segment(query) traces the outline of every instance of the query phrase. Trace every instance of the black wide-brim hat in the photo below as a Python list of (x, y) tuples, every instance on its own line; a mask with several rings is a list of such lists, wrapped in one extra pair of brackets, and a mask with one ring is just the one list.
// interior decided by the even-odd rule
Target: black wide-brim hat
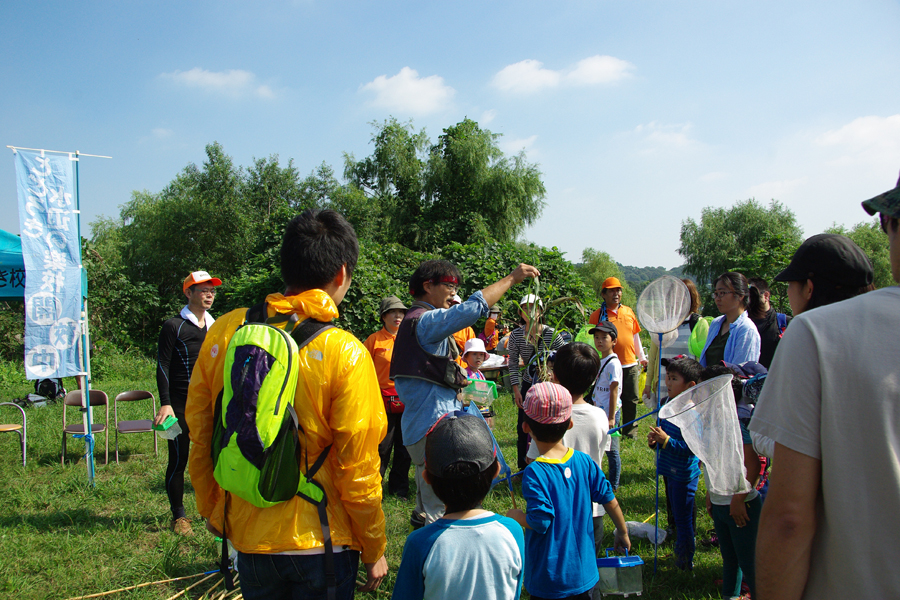
[(804, 241), (795, 253), (789, 265), (773, 279), (778, 282), (805, 281), (813, 276), (841, 286), (852, 287), (862, 287), (870, 285), (874, 278), (874, 270), (871, 262), (863, 250), (848, 237), (836, 234), (817, 234)]

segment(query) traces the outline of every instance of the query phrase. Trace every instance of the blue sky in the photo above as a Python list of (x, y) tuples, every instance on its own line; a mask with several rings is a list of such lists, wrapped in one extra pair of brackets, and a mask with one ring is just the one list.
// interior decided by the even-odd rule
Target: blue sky
[[(793, 210), (807, 236), (836, 223), (851, 225), (866, 218), (858, 202), (894, 186), (900, 166), (900, 9), (897, 1), (817, 2), (638, 1), (598, 2), (297, 2), (5, 2), (0, 5), (0, 143), (12, 145), (110, 155), (112, 160), (83, 158), (80, 169), (82, 210), (88, 224), (99, 215), (115, 216), (134, 190), (158, 191), (190, 162), (202, 164), (205, 145), (218, 140), (239, 166), (275, 154), (308, 175), (323, 160), (341, 173), (344, 151), (363, 157), (371, 152), (372, 121), (411, 119), (434, 140), (444, 128), (468, 116), (502, 137), (499, 144), (509, 154), (524, 149), (530, 161), (539, 163), (548, 192), (543, 217), (524, 234), (529, 241), (558, 247), (577, 263), (585, 246), (605, 251), (624, 264), (674, 267), (682, 262), (676, 252), (681, 222), (707, 206), (729, 206), (741, 199), (779, 200)], [(0, 228), (19, 232), (12, 152), (0, 164)]]

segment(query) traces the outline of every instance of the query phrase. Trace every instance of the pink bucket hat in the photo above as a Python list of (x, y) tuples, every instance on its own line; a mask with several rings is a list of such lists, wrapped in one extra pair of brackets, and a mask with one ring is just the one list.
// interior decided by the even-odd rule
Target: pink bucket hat
[(537, 422), (545, 424), (562, 423), (571, 418), (572, 408), (572, 401), (570, 393), (560, 385), (543, 381), (531, 387), (528, 391), (523, 403), (523, 409), (527, 416)]

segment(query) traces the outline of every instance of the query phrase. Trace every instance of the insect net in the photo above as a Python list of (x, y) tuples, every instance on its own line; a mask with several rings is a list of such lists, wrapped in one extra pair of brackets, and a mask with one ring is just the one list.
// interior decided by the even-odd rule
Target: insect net
[(694, 386), (669, 401), (660, 409), (659, 416), (678, 426), (690, 450), (704, 463), (709, 481), (708, 490), (713, 493), (726, 496), (749, 492), (751, 488), (746, 478), (746, 470), (743, 459), (743, 444), (731, 382), (732, 375), (723, 375)]
[(681, 280), (672, 276), (666, 275), (651, 282), (644, 290), (638, 300), (635, 311), (639, 321), (643, 328), (652, 334), (663, 334), (676, 330), (684, 321), (690, 311), (691, 302), (689, 290)]

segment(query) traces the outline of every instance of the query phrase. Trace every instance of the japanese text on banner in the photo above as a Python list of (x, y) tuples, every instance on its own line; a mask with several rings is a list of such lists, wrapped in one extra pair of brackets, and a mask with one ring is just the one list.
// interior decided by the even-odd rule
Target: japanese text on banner
[(26, 326), (25, 333), (25, 365), (27, 379), (35, 379), (73, 376), (82, 372), (80, 345), (80, 321), (82, 293), (81, 261), (75, 198), (74, 162), (69, 155), (42, 156), (40, 152), (20, 151), (16, 152), (16, 169), (23, 258), (28, 276), (25, 283)]

